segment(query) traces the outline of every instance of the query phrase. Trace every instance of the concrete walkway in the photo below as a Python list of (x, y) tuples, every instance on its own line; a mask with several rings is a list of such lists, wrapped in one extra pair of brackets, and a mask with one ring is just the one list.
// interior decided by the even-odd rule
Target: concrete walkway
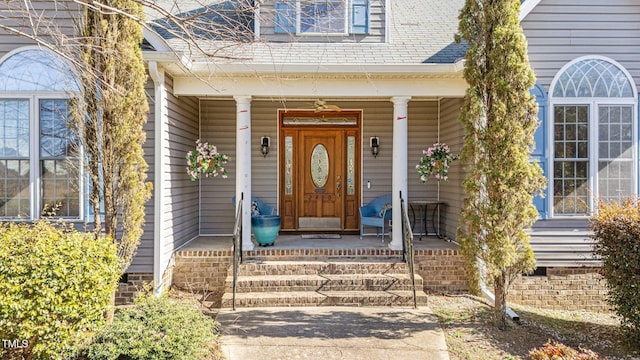
[(223, 354), (230, 360), (309, 359), (364, 359), (369, 360), (410, 359), (449, 360), (444, 334), (439, 325), (436, 317), (428, 307), (411, 308), (391, 307), (293, 307), (291, 308), (245, 308), (234, 311), (225, 308), (217, 315), (217, 321), (221, 324), (222, 332), (221, 342)]

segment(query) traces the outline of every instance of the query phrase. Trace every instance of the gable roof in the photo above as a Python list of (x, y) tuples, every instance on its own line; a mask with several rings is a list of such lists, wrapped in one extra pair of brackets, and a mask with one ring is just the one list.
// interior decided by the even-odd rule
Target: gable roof
[[(273, 43), (257, 41), (251, 41), (245, 36), (238, 41), (232, 41), (203, 37), (198, 39), (199, 49), (177, 37), (165, 29), (156, 30), (175, 52), (186, 54), (195, 66), (230, 65), (252, 67), (269, 67), (273, 69), (289, 67), (308, 67), (318, 69), (325, 67), (353, 67), (362, 66), (441, 65), (452, 65), (462, 61), (467, 46), (454, 43), (454, 38), (458, 24), (458, 14), (465, 0), (386, 0), (389, 11), (388, 38), (386, 43)], [(210, 0), (205, 8), (200, 1), (181, 1), (178, 10), (173, 0), (161, 0), (156, 2), (160, 6), (172, 4), (172, 14), (196, 14), (200, 11), (207, 16), (214, 16), (206, 11), (216, 7), (227, 10), (226, 15), (235, 16), (231, 21), (239, 28), (253, 29), (253, 18), (247, 17), (236, 7), (235, 11), (229, 8), (230, 3), (246, 7), (245, 0)], [(158, 26), (162, 20), (159, 14), (150, 8), (147, 15), (153, 26)]]

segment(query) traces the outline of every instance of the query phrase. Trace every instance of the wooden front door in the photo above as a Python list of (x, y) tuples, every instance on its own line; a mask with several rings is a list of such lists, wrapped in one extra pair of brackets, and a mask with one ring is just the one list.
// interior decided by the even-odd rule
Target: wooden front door
[[(281, 230), (307, 230), (311, 231), (322, 230), (354, 230), (358, 228), (358, 207), (360, 192), (360, 160), (361, 156), (360, 145), (359, 112), (353, 114), (359, 115), (352, 124), (319, 125), (312, 120), (319, 116), (315, 112), (303, 113), (311, 118), (308, 123), (289, 125), (281, 121), (280, 154), (280, 171), (279, 212), (282, 221)], [(301, 112), (296, 112), (297, 117)]]
[(306, 228), (315, 229), (323, 228), (328, 229), (342, 229), (343, 198), (342, 194), (343, 174), (342, 137), (341, 131), (333, 130), (300, 130), (299, 137), (302, 147), (301, 151), (300, 172), (301, 176), (299, 180), (301, 191), (297, 206), (300, 210), (298, 217), (298, 229)]

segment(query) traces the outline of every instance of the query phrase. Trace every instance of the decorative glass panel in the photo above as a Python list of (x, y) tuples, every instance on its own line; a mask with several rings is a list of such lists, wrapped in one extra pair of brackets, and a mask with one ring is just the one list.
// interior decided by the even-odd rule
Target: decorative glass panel
[(63, 61), (49, 52), (38, 50), (26, 50), (13, 55), (0, 64), (0, 91), (53, 91), (57, 92), (74, 91), (78, 91), (79, 87), (75, 81), (70, 70)]
[(555, 106), (554, 111), (554, 126), (555, 130), (554, 153), (554, 214), (585, 214), (589, 212), (589, 194), (588, 190), (589, 168), (588, 148), (589, 144), (589, 129), (588, 106), (566, 105), (568, 106)]
[(617, 97), (627, 97), (631, 98), (634, 96), (632, 85), (625, 73), (614, 64), (600, 59), (587, 59), (574, 63), (561, 74), (556, 83), (553, 92), (553, 96), (566, 98), (577, 97), (602, 97), (606, 98)]
[(354, 195), (355, 193), (355, 136), (348, 136), (347, 143), (347, 195)]
[(283, 119), (283, 124), (286, 125), (345, 125), (357, 125), (357, 117), (302, 117), (284, 116)]
[(323, 144), (319, 144), (314, 147), (312, 152), (310, 165), (311, 169), (311, 174), (313, 182), (317, 188), (321, 188), (325, 186), (327, 182), (328, 178), (329, 168), (329, 159), (327, 151)]
[(285, 139), (285, 195), (293, 195), (293, 173), (292, 175), (293, 166), (292, 162), (293, 158), (293, 142), (291, 136), (286, 136)]
[(621, 199), (633, 193), (633, 122), (632, 107), (627, 105), (607, 105), (598, 107), (599, 125), (598, 123), (599, 132), (598, 189), (600, 198), (605, 201)]

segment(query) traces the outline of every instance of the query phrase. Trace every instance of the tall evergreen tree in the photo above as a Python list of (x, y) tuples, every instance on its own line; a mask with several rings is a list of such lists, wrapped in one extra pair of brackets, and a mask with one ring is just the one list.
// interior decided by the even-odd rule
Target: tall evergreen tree
[(539, 215), (532, 202), (532, 196), (544, 188), (545, 180), (538, 164), (530, 162), (534, 133), (537, 127), (537, 105), (530, 91), (536, 81), (528, 60), (526, 40), (519, 22), (520, 0), (467, 0), (461, 12), (457, 40), (466, 42), (469, 47), (465, 60), (464, 76), (469, 85), (460, 119), (466, 129), (462, 157), (467, 166), (468, 176), (463, 183), (465, 197), (458, 237), (461, 242), (461, 251), (467, 260), (471, 291), (479, 292), (480, 273), (484, 273), (493, 286), (495, 295), (494, 320), (500, 329), (506, 328), (506, 301), (509, 285), (520, 273), (533, 271), (535, 260), (525, 229), (533, 224)]
[[(95, 216), (96, 231), (102, 231), (117, 241), (122, 272), (128, 268), (139, 244), (144, 224), (144, 204), (151, 196), (151, 184), (146, 182), (148, 164), (144, 161), (142, 144), (146, 141), (143, 127), (147, 120), (148, 105), (144, 87), (147, 79), (141, 52), (143, 9), (139, 2), (130, 0), (105, 0), (98, 6), (92, 6), (92, 1), (87, 0), (85, 4), (85, 15), (80, 29), (81, 67), (79, 76), (82, 89), (81, 94), (73, 104), (73, 121), (84, 149), (86, 163), (85, 168), (90, 180), (91, 189), (89, 197)], [(101, 219), (100, 213), (104, 213), (104, 224)]]

